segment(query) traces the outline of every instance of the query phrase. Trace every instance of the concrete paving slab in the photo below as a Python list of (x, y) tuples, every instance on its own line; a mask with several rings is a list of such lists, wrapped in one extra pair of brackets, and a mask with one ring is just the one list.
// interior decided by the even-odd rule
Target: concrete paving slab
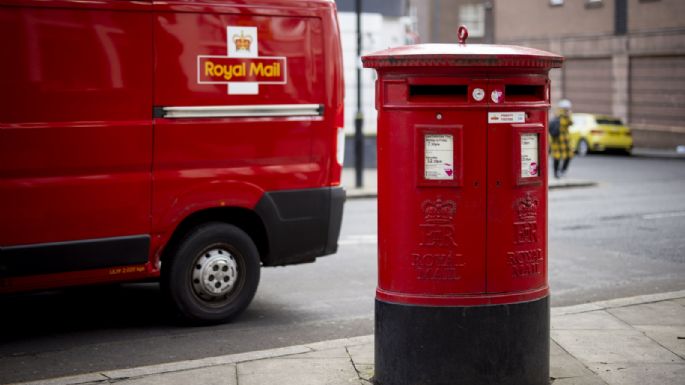
[[(636, 326), (636, 328), (644, 333), (648, 337), (654, 340), (674, 353), (685, 359), (685, 326), (653, 325), (648, 325), (644, 326)], [(685, 378), (683, 382), (685, 383)]]
[(649, 294), (630, 297), (619, 298), (608, 300), (595, 302), (595, 304), (604, 308), (612, 308), (629, 306), (676, 299), (681, 298), (685, 298), (685, 290), (678, 291)]
[(592, 367), (605, 382), (610, 385), (683, 385), (685, 382), (685, 364), (660, 364), (638, 365), (612, 364), (600, 364)]
[(678, 356), (658, 344), (637, 330), (614, 330), (609, 333), (605, 330), (555, 330), (551, 332), (553, 340), (558, 343), (561, 347), (588, 366), (592, 363), (673, 363), (683, 361)]
[(660, 293), (641, 295), (630, 297), (619, 298), (584, 304), (554, 308), (551, 309), (551, 313), (552, 317), (560, 315), (581, 313), (612, 308), (616, 308), (655, 302), (671, 300), (675, 300), (685, 302), (685, 290), (684, 290), (670, 292)]
[(681, 298), (673, 299), (673, 301), (683, 306), (685, 306), (685, 297)]
[(593, 187), (598, 185), (598, 183), (594, 181), (587, 180), (573, 179), (550, 179), (548, 185), (549, 190), (569, 188), (586, 187)]
[(555, 379), (571, 378), (591, 376), (594, 374), (589, 369), (563, 349), (556, 343), (553, 340), (550, 345), (550, 376)]
[(373, 343), (374, 339), (374, 335), (365, 335), (367, 336), (362, 336), (346, 338), (318, 342), (305, 345), (312, 350), (324, 350), (334, 348), (342, 347), (359, 345)]
[(374, 375), (374, 365), (362, 364), (358, 365), (355, 365), (355, 369), (356, 369), (360, 378), (365, 381), (372, 384), (372, 380)]
[(374, 365), (374, 346), (372, 342), (368, 344), (347, 347), (347, 350), (355, 365)]
[(551, 326), (552, 330), (607, 330), (630, 329), (630, 325), (627, 324), (606, 311), (602, 310), (603, 311), (594, 311), (589, 313), (571, 314), (563, 315), (554, 317)]
[(643, 304), (612, 309), (609, 310), (610, 313), (619, 318), (632, 325), (664, 325), (685, 326), (685, 307), (674, 301), (662, 301), (660, 302)]
[(599, 310), (603, 310), (605, 308), (592, 303), (588, 304), (583, 304), (563, 307), (557, 308), (551, 308), (551, 316), (554, 317), (563, 315), (572, 314), (586, 313)]
[(95, 383), (102, 383), (102, 381), (107, 380), (107, 377), (99, 373), (89, 373), (80, 375), (47, 379), (11, 384), (12, 385), (87, 385)]
[(337, 358), (284, 359), (278, 358), (247, 362), (238, 364), (238, 376), (240, 385), (263, 385), (268, 384), (291, 385), (360, 385), (362, 382), (348, 357), (343, 359)]
[(341, 346), (336, 348), (321, 350), (312, 351), (312, 352), (282, 357), (282, 359), (345, 359), (349, 360), (350, 358), (345, 347)]
[(192, 360), (181, 361), (177, 362), (131, 368), (118, 370), (106, 371), (101, 374), (109, 378), (114, 379), (137, 377), (162, 373), (194, 369), (218, 365), (228, 364), (246, 361), (265, 359), (273, 357), (280, 357), (295, 354), (311, 352), (312, 350), (302, 345), (259, 351), (250, 352)]
[(607, 383), (600, 378), (593, 374), (588, 376), (580, 377), (567, 378), (557, 379), (553, 381), (552, 385), (607, 385)]
[(186, 385), (191, 384), (214, 385), (237, 385), (236, 364), (229, 364), (205, 368), (159, 374), (115, 382), (118, 385)]
[(679, 152), (677, 151), (677, 147), (673, 148), (674, 147), (666, 149), (658, 148), (633, 148), (632, 155), (636, 157), (655, 158), (685, 159), (685, 153)]

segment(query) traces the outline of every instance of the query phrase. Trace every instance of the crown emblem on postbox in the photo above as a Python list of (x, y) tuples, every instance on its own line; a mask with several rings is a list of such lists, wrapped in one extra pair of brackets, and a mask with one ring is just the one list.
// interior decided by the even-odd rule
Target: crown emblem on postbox
[(537, 216), (537, 210), (539, 202), (537, 198), (533, 197), (529, 194), (524, 198), (518, 200), (517, 204), (518, 216), (521, 221), (535, 221)]
[(435, 201), (427, 200), (422, 203), (422, 207), (425, 223), (444, 223), (449, 222), (453, 219), (456, 212), (456, 203), (451, 200), (443, 200), (439, 196)]
[(248, 35), (249, 36), (245, 36), (244, 31), (241, 31), (240, 35), (236, 34), (234, 34), (232, 38), (236, 48), (236, 51), (249, 51), (252, 43), (252, 37)]

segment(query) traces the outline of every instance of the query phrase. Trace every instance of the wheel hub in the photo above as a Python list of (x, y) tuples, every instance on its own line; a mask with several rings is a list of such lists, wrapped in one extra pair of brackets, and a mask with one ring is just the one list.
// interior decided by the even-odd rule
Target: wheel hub
[(238, 279), (238, 272), (236, 260), (227, 250), (219, 248), (209, 250), (199, 257), (196, 262), (192, 277), (193, 287), (197, 295), (205, 299), (220, 299), (232, 291)]

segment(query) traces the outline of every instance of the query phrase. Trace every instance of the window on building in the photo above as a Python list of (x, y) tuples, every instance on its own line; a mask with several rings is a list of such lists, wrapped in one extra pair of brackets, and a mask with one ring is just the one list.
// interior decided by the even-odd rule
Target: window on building
[(551, 6), (562, 6), (564, 4), (564, 0), (549, 0), (550, 7)]
[(615, 24), (614, 33), (617, 35), (626, 35), (627, 31), (628, 7), (627, 2), (629, 0), (615, 0), (614, 8), (615, 8), (614, 14)]
[(461, 25), (465, 25), (468, 29), (469, 35), (471, 37), (485, 37), (485, 9), (483, 4), (464, 4), (459, 7), (459, 20)]
[(603, 0), (585, 0), (585, 7), (588, 8), (598, 8), (603, 6)]

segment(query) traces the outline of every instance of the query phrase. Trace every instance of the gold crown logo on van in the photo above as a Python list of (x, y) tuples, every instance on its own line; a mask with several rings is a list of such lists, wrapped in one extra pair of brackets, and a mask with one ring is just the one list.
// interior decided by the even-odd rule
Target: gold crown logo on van
[(213, 55), (197, 55), (198, 84), (227, 84), (227, 93), (236, 95), (247, 94), (258, 94), (260, 84), (287, 84), (287, 58), (279, 56), (258, 56), (258, 44), (257, 27), (239, 26), (241, 27), (227, 26), (227, 56)]
[(233, 37), (233, 41), (235, 45), (236, 50), (239, 51), (249, 51), (250, 49), (250, 45), (252, 44), (252, 40), (251, 36), (245, 36), (244, 31), (241, 31), (240, 35), (234, 34)]

